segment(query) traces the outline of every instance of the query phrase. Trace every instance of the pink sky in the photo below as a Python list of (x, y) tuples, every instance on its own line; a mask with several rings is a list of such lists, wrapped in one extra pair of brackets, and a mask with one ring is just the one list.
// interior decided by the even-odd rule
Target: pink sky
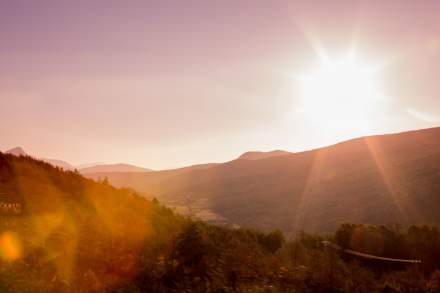
[(265, 0), (171, 1), (18, 1), (0, 1), (0, 151), (19, 145), (36, 156), (64, 159), (74, 164), (93, 162), (126, 162), (157, 169), (200, 163), (231, 160), (244, 151), (282, 149), (294, 151), (325, 145), (355, 136), (353, 132), (342, 129), (328, 134), (311, 126), (298, 110), (299, 99), (292, 76), (301, 72), (317, 60), (310, 38), (317, 39), (333, 55), (343, 54), (355, 39), (360, 55), (372, 62), (386, 62), (382, 82), (390, 99), (372, 118), (371, 133), (385, 133), (440, 125), (440, 1), (269, 1)]

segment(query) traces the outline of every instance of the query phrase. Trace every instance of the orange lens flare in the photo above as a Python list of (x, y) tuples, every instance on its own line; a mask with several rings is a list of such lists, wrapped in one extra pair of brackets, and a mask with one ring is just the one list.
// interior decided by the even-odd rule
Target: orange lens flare
[(21, 242), (17, 234), (16, 234), (12, 232), (5, 232), (0, 235), (0, 258), (5, 261), (12, 261), (16, 260), (20, 258), (22, 254), (22, 247)]

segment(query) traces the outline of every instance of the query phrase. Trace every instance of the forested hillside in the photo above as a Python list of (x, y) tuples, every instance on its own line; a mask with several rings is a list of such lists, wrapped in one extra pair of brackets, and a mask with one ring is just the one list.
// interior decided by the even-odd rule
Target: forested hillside
[[(22, 156), (0, 154), (0, 178), (1, 208), (0, 221), (0, 292), (380, 292), (385, 288), (406, 289), (411, 288), (418, 292), (439, 289), (440, 274), (437, 270), (440, 263), (440, 231), (436, 228), (414, 227), (407, 231), (394, 227), (374, 227), (358, 225), (343, 225), (334, 236), (320, 236), (301, 233), (288, 242), (280, 231), (265, 233), (254, 230), (231, 229), (209, 225), (176, 215), (155, 200), (149, 201), (128, 189), (116, 189), (105, 182), (95, 182), (71, 171), (65, 172), (46, 163)], [(387, 266), (358, 259), (350, 259), (326, 246), (322, 240), (334, 241), (343, 247), (384, 256), (421, 259), (423, 263), (417, 266), (409, 265)]]

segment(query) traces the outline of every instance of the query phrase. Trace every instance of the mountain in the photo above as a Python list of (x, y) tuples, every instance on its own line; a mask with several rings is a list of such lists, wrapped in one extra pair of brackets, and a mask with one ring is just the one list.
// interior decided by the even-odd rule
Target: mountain
[(262, 159), (279, 156), (291, 154), (290, 152), (279, 150), (274, 150), (276, 151), (265, 152), (257, 151), (253, 151), (247, 152), (241, 155), (238, 159), (251, 160), (257, 160)]
[(54, 166), (62, 168), (66, 170), (74, 170), (75, 168), (74, 166), (67, 162), (62, 160), (54, 159), (41, 158), (41, 160), (42, 160)]
[[(41, 160), (46, 162), (54, 166), (62, 168), (66, 170), (73, 170), (76, 168), (75, 167), (67, 162), (62, 160), (54, 159), (41, 158)], [(7, 154), (11, 154), (17, 156), (30, 156), (20, 147), (16, 147), (4, 152)]]
[(182, 212), (215, 222), (224, 222), (235, 225), (268, 229), (279, 228), (292, 235), (300, 230), (330, 232), (340, 224), (346, 222), (381, 224), (393, 223), (408, 224), (440, 224), (440, 131), (440, 127), (394, 134), (382, 135), (358, 138), (330, 146), (308, 151), (258, 159), (239, 159), (213, 166), (207, 169), (182, 169), (143, 173), (91, 173), (86, 176), (97, 179), (107, 175), (110, 182), (117, 186), (131, 187), (148, 196), (154, 196), (164, 203)]
[(76, 168), (79, 170), (86, 168), (91, 167), (98, 165), (103, 165), (107, 163), (103, 162), (93, 162), (91, 163), (87, 163), (76, 165)]
[(221, 163), (207, 163), (203, 164), (199, 164), (193, 165), (190, 166), (177, 169), (174, 170), (177, 170), (183, 171), (196, 170), (202, 170), (211, 168), (216, 166), (220, 164)]
[(11, 154), (17, 156), (25, 156), (27, 155), (25, 151), (20, 147), (17, 147), (10, 149), (5, 152), (7, 154)]
[[(107, 172), (148, 172), (152, 171), (152, 170), (128, 164), (122, 164), (124, 163), (116, 164), (94, 163), (75, 166), (65, 161), (57, 159), (39, 158), (39, 159), (48, 163), (54, 166), (62, 168), (65, 170), (73, 170), (78, 169), (80, 173), (84, 174), (88, 173)], [(7, 154), (11, 154), (17, 156), (29, 156), (21, 147), (16, 147), (5, 152)]]
[(79, 169), (79, 172), (83, 174), (89, 173), (108, 172), (150, 172), (153, 170), (135, 166), (134, 165), (119, 163), (121, 164), (102, 164)]

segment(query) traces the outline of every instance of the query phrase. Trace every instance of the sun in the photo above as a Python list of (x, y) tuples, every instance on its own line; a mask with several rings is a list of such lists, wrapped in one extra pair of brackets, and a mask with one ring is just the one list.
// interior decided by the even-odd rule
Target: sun
[(360, 134), (367, 131), (370, 123), (369, 116), (383, 96), (378, 80), (380, 68), (377, 66), (369, 65), (360, 61), (352, 55), (348, 55), (347, 57), (338, 59), (322, 58), (318, 68), (307, 74), (298, 75), (296, 79), (300, 81), (301, 99), (301, 110), (317, 125), (326, 130), (330, 129), (335, 130), (357, 132)]

